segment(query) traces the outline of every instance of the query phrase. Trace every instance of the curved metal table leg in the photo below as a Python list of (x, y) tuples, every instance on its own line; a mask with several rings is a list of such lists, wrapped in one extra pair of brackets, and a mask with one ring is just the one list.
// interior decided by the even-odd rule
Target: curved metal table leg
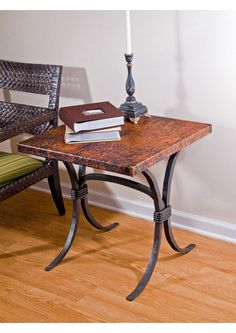
[(45, 269), (46, 271), (50, 271), (52, 269), (58, 264), (61, 262), (68, 252), (71, 247), (72, 244), (76, 233), (79, 220), (79, 215), (80, 201), (76, 200), (73, 200), (73, 211), (72, 220), (68, 235), (65, 243), (63, 248), (57, 256)]
[(80, 202), (79, 198), (73, 194), (74, 193), (79, 190), (79, 184), (77, 179), (75, 170), (72, 164), (66, 163), (64, 163), (68, 171), (69, 176), (71, 181), (72, 188), (73, 209), (72, 215), (72, 219), (68, 235), (65, 243), (63, 248), (57, 256), (45, 269), (46, 271), (50, 271), (52, 269), (58, 264), (61, 262), (68, 252), (71, 247), (72, 244), (76, 233), (79, 220)]
[(95, 177), (95, 174), (85, 176), (86, 166), (80, 166), (78, 177), (72, 164), (64, 162), (69, 174), (72, 186), (73, 212), (72, 220), (68, 236), (65, 244), (62, 250), (59, 254), (46, 268), (46, 270), (50, 270), (58, 264), (65, 257), (71, 246), (76, 233), (79, 217), (79, 212), (80, 204), (81, 202), (84, 214), (88, 221), (96, 228), (100, 230), (107, 231), (112, 229), (118, 225), (118, 223), (113, 223), (107, 226), (103, 226), (98, 222), (94, 218), (89, 208), (87, 194), (88, 194), (86, 180), (93, 179), (109, 181), (130, 187), (145, 193), (152, 197), (154, 201), (155, 210), (154, 215), (154, 224), (155, 222), (153, 245), (151, 255), (145, 272), (136, 287), (127, 297), (127, 301), (132, 301), (143, 291), (150, 279), (154, 270), (158, 257), (161, 242), (162, 232), (162, 225), (164, 222), (164, 229), (167, 240), (172, 248), (176, 251), (182, 253), (187, 253), (195, 247), (195, 244), (190, 244), (184, 248), (181, 248), (176, 242), (173, 235), (170, 222), (171, 208), (169, 204), (171, 184), (174, 166), (178, 155), (178, 152), (169, 157), (167, 165), (164, 179), (162, 197), (157, 183), (152, 173), (148, 170), (142, 172), (150, 187), (134, 182), (130, 183), (127, 179), (121, 181), (120, 177), (103, 176)]
[[(170, 197), (171, 184), (173, 175), (174, 168), (179, 152), (175, 153), (176, 154), (171, 155), (168, 161), (165, 173), (164, 181), (163, 186), (163, 192), (162, 197), (165, 204), (167, 206), (169, 205)], [(187, 253), (193, 249), (196, 245), (194, 244), (190, 244), (187, 246), (183, 248), (180, 247), (175, 240), (173, 234), (170, 219), (167, 219), (164, 223), (164, 229), (166, 238), (171, 247), (176, 251), (183, 254)]]
[(81, 203), (83, 212), (86, 218), (91, 225), (97, 229), (103, 231), (108, 231), (114, 228), (120, 224), (116, 222), (114, 223), (109, 224), (111, 225), (105, 226), (101, 225), (100, 223), (96, 221), (96, 220), (93, 216), (90, 210), (88, 203), (88, 199), (87, 197), (83, 197), (85, 198), (81, 199)]
[[(101, 225), (93, 216), (90, 210), (88, 202), (88, 198), (86, 194), (81, 200), (82, 209), (85, 216), (89, 223), (94, 227), (99, 230), (104, 231), (108, 231), (114, 228), (120, 224), (116, 222), (106, 226)], [(82, 187), (84, 186), (84, 182), (83, 177), (84, 176), (86, 171), (86, 167), (84, 166), (82, 166), (79, 170), (79, 179), (82, 179), (80, 186)]]
[[(154, 270), (158, 257), (160, 245), (161, 244), (162, 228), (162, 221), (155, 221), (155, 217), (154, 219), (155, 224), (154, 235), (153, 246), (151, 256), (148, 263), (146, 270), (143, 276), (138, 284), (134, 290), (128, 295), (126, 299), (129, 301), (133, 300), (143, 291), (150, 279)], [(154, 205), (155, 207), (155, 212), (159, 212), (163, 211), (164, 208), (165, 210), (165, 206), (161, 197), (159, 188), (157, 183), (154, 177), (151, 173), (150, 171), (144, 171), (143, 174), (146, 178), (149, 184), (151, 190), (153, 194)]]
[(158, 257), (159, 250), (161, 242), (162, 230), (162, 225), (156, 223), (155, 226), (154, 235), (154, 239), (151, 257), (150, 257), (148, 265), (145, 272), (143, 276), (136, 287), (126, 298), (129, 301), (133, 301), (145, 288), (151, 277), (155, 267)]
[(107, 226), (103, 226), (96, 221), (93, 217), (89, 209), (88, 205), (87, 194), (88, 194), (87, 190), (87, 186), (84, 181), (83, 178), (86, 168), (81, 166), (79, 168), (79, 172), (78, 179), (74, 167), (71, 163), (64, 162), (68, 172), (70, 179), (72, 187), (71, 194), (73, 201), (73, 210), (71, 223), (68, 235), (65, 243), (63, 248), (57, 256), (44, 270), (49, 271), (61, 262), (68, 252), (71, 247), (76, 233), (79, 220), (79, 215), (81, 203), (82, 203), (82, 208), (86, 218), (93, 226), (100, 230), (104, 231), (108, 231), (112, 229), (118, 225), (118, 223), (113, 223)]

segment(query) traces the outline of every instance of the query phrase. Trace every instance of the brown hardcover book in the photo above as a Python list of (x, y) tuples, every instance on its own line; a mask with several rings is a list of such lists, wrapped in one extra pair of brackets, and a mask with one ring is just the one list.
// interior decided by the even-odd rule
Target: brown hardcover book
[(99, 103), (94, 103), (64, 107), (60, 108), (59, 112), (59, 116), (62, 121), (70, 128), (75, 132), (83, 131), (87, 131), (99, 129), (103, 128), (119, 126), (124, 124), (124, 113), (114, 106), (109, 102), (97, 102)]

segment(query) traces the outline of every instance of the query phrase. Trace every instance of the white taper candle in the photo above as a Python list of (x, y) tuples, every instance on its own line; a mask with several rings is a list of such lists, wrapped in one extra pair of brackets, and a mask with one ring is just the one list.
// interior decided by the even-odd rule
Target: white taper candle
[(128, 10), (126, 10), (126, 44), (127, 42), (126, 47), (126, 54), (130, 54), (132, 53), (131, 48), (131, 35), (130, 18), (130, 11)]

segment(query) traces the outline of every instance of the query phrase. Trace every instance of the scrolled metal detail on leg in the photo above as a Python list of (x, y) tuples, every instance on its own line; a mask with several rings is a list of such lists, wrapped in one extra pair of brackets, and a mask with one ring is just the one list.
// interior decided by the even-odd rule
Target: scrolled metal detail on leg
[[(89, 207), (87, 194), (86, 196), (85, 194), (81, 199), (81, 202), (82, 210), (88, 222), (94, 227), (99, 230), (104, 231), (109, 231), (119, 225), (120, 224), (116, 222), (106, 226), (101, 225), (93, 216), (93, 215)], [(81, 188), (88, 185), (85, 184), (86, 178), (86, 166), (81, 166), (79, 170), (79, 174), (78, 177), (80, 180), (80, 184)]]
[(153, 219), (155, 223), (162, 223), (166, 221), (166, 220), (170, 218), (171, 214), (171, 206), (167, 206), (167, 207), (163, 209), (160, 211), (155, 211), (154, 213), (154, 217)]
[(88, 199), (89, 198), (85, 197), (83, 199), (82, 197), (81, 203), (83, 212), (88, 222), (94, 227), (99, 230), (104, 231), (109, 231), (119, 225), (120, 224), (116, 222), (109, 224), (111, 225), (104, 226), (99, 223), (93, 216), (90, 210), (88, 203)]
[(73, 189), (72, 187), (71, 192), (71, 196), (72, 200), (75, 200), (83, 198), (84, 196), (88, 194), (88, 186), (85, 184), (84, 186), (78, 189)]

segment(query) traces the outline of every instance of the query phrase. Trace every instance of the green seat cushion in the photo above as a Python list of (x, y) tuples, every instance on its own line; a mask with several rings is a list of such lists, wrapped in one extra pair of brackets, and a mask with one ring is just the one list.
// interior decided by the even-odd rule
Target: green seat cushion
[(18, 178), (30, 173), (34, 171), (43, 166), (43, 162), (34, 158), (19, 154), (0, 152), (0, 186), (2, 186), (8, 183), (10, 183)]

